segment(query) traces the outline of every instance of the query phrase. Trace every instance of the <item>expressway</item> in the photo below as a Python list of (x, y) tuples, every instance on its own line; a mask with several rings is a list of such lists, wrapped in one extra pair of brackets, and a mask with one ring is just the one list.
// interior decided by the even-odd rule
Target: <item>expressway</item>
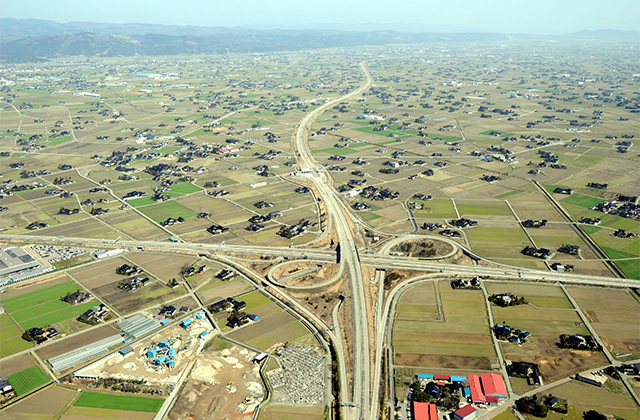
[[(311, 179), (319, 195), (318, 199), (323, 201), (331, 218), (338, 240), (341, 255), (340, 264), (345, 266), (350, 290), (350, 295), (352, 304), (351, 313), (353, 332), (351, 337), (352, 357), (351, 371), (352, 375), (351, 392), (349, 408), (343, 410), (343, 414), (346, 419), (370, 419), (370, 353), (368, 312), (363, 280), (358, 251), (351, 228), (334, 190), (330, 187), (331, 181), (330, 177), (313, 158), (307, 142), (307, 134), (313, 121), (326, 110), (340, 102), (361, 94), (372, 86), (373, 81), (363, 61), (360, 66), (365, 77), (365, 81), (362, 86), (344, 96), (326, 103), (305, 116), (297, 127), (293, 140), (299, 169), (304, 170), (311, 170), (313, 175)], [(345, 375), (347, 366), (342, 366), (342, 370)]]

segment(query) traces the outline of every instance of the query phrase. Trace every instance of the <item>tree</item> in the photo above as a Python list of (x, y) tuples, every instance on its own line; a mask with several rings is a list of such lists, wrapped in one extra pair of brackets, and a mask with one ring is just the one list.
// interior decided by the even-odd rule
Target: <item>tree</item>
[(583, 413), (583, 419), (586, 420), (607, 420), (607, 417), (597, 411), (593, 410), (589, 410)]

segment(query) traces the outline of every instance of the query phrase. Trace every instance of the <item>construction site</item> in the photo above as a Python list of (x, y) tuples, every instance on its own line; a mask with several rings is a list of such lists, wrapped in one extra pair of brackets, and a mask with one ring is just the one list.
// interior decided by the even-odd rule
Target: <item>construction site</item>
[(100, 378), (113, 378), (127, 380), (143, 380), (147, 385), (156, 386), (162, 388), (175, 384), (183, 371), (194, 358), (202, 349), (210, 332), (214, 329), (205, 317), (194, 317), (186, 319), (179, 323), (166, 328), (145, 339), (133, 343), (108, 356), (97, 361), (89, 366), (74, 373), (76, 380), (94, 380)]

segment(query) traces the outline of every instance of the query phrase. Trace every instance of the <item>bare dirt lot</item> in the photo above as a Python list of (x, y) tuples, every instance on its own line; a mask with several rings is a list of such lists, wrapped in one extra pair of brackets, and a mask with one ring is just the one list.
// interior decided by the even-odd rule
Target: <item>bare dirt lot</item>
[[(232, 347), (219, 351), (212, 351), (206, 350), (198, 360), (190, 378), (186, 382), (182, 392), (168, 416), (169, 420), (188, 420), (192, 419), (211, 420), (231, 420), (237, 418), (239, 414), (251, 413), (262, 399), (264, 394), (262, 382), (259, 376), (259, 365), (255, 365), (251, 361), (256, 354), (240, 347)], [(250, 404), (245, 404), (246, 398), (250, 398)]]

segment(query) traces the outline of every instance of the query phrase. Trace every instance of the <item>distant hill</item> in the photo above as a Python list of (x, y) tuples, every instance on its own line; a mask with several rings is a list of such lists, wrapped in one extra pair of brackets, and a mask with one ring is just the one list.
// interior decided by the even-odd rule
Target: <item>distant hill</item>
[(513, 35), (490, 33), (407, 33), (392, 31), (377, 31), (361, 32), (357, 31), (300, 29), (296, 30), (263, 30), (239, 28), (138, 24), (118, 24), (86, 22), (57, 23), (53, 21), (29, 19), (0, 19), (0, 60), (7, 62), (28, 62), (68, 56), (107, 57), (143, 55), (167, 55), (236, 52), (264, 52), (339, 47), (444, 41), (454, 42), (458, 41), (483, 42), (495, 41), (508, 42), (515, 39), (535, 39), (638, 40), (638, 33), (617, 31), (585, 31), (561, 37), (548, 37), (529, 35)]

